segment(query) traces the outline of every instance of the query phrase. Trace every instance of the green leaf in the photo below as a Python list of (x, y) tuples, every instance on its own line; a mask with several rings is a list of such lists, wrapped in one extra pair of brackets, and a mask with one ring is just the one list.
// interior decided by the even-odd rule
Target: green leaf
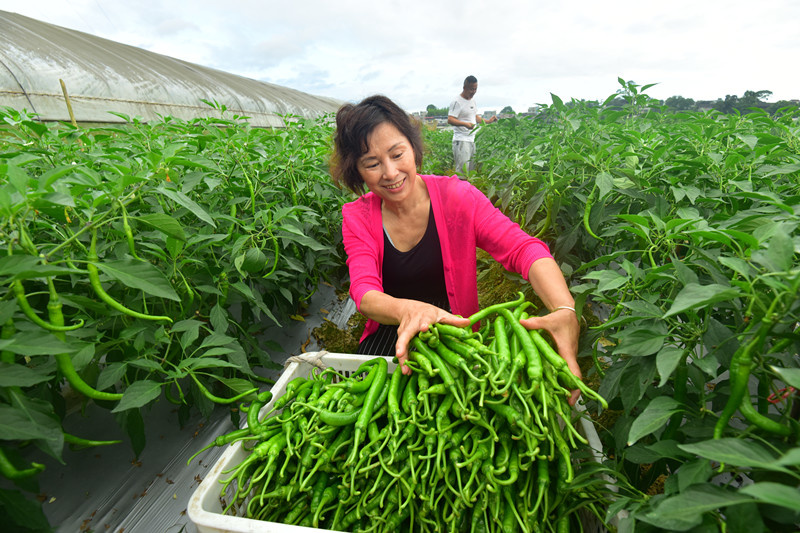
[(161, 392), (161, 384), (157, 382), (149, 380), (140, 380), (134, 382), (125, 391), (122, 398), (117, 406), (112, 411), (113, 413), (141, 407), (158, 398)]
[(728, 506), (753, 501), (748, 497), (712, 484), (693, 485), (685, 491), (659, 501), (652, 511), (636, 516), (663, 530), (686, 531), (701, 523), (703, 513), (710, 512)]
[(79, 372), (93, 361), (95, 354), (95, 344), (87, 343), (74, 354), (71, 358), (74, 368)]
[(680, 184), (682, 185), (670, 187), (677, 204), (685, 197), (689, 199), (690, 203), (694, 205), (697, 199), (703, 195), (703, 191), (694, 186), (690, 185)]
[(227, 347), (214, 347), (207, 350), (200, 355), (205, 358), (212, 357), (217, 357), (221, 355), (226, 355), (235, 351), (231, 348)]
[(738, 297), (742, 294), (738, 289), (718, 284), (702, 285), (695, 283), (689, 283), (677, 295), (670, 309), (664, 314), (664, 318), (678, 314), (687, 311), (711, 306), (713, 304), (733, 299)]
[(223, 334), (216, 333), (212, 333), (212, 334), (204, 338), (201, 347), (218, 346), (224, 346), (232, 343), (236, 341), (236, 339), (232, 337), (227, 336)]
[(39, 184), (39, 190), (42, 191), (49, 189), (54, 182), (65, 175), (74, 173), (76, 168), (73, 164), (66, 164), (68, 165), (63, 165), (50, 169), (45, 172), (38, 178)]
[(597, 292), (602, 292), (618, 288), (624, 285), (628, 282), (629, 278), (620, 274), (613, 270), (597, 270), (589, 273), (582, 277), (585, 279), (592, 279), (598, 281)]
[(796, 512), (800, 509), (800, 489), (780, 483), (764, 481), (755, 483), (741, 488), (739, 492), (751, 496), (763, 503), (784, 507)]
[(800, 466), (800, 447), (796, 447), (791, 449), (784, 455), (778, 459), (777, 464), (784, 466)]
[(288, 222), (280, 225), (277, 229), (282, 232), (279, 235), (281, 239), (296, 243), (315, 251), (323, 251), (328, 248), (314, 239), (308, 236), (299, 228)]
[(798, 390), (800, 390), (800, 369), (794, 368), (782, 368), (774, 366), (769, 367), (780, 376), (782, 381), (788, 386), (793, 387)]
[(18, 364), (11, 364), (0, 362), (0, 387), (28, 387), (45, 382), (50, 380), (55, 370), (55, 365), (44, 366), (31, 368)]
[(172, 332), (184, 332), (180, 339), (181, 346), (185, 349), (193, 343), (199, 336), (199, 330), (202, 323), (199, 321), (192, 319), (188, 319), (176, 323), (172, 328)]
[(95, 265), (106, 274), (128, 286), (155, 296), (176, 301), (181, 300), (169, 282), (155, 266), (148, 262), (125, 259), (126, 260), (99, 262)]
[(692, 485), (705, 483), (712, 476), (712, 470), (710, 462), (706, 459), (698, 459), (685, 463), (678, 469), (677, 474), (679, 491), (683, 492)]
[(210, 322), (214, 331), (223, 334), (228, 330), (228, 313), (218, 303), (210, 310)]
[(21, 491), (17, 490), (9, 490), (4, 488), (0, 488), (0, 514), (4, 514), (4, 526), (7, 531), (44, 532), (53, 531), (48, 519), (43, 511), (41, 503), (25, 497)]
[(654, 442), (651, 444), (646, 446), (646, 449), (657, 455), (657, 459), (664, 458), (670, 458), (683, 461), (692, 456), (679, 449), (677, 441), (673, 440), (660, 440)]
[(745, 468), (758, 468), (789, 473), (789, 471), (778, 463), (774, 455), (764, 447), (755, 442), (736, 438), (721, 438), (680, 445), (681, 449), (688, 452), (717, 462)]
[(736, 136), (752, 150), (755, 146), (758, 141), (758, 137), (753, 135), (749, 135), (737, 134)]
[(723, 256), (719, 256), (716, 260), (726, 267), (739, 274), (745, 279), (749, 279), (756, 274), (754, 267), (749, 263), (737, 257)]
[(788, 271), (792, 268), (794, 261), (794, 245), (791, 237), (785, 232), (777, 232), (769, 241), (766, 253), (766, 257), (768, 260), (768, 266), (775, 271)]
[(255, 388), (251, 382), (247, 380), (239, 378), (226, 378), (217, 376), (217, 379), (233, 391), (234, 395), (238, 395), (251, 390)]
[(745, 249), (758, 249), (759, 245), (759, 241), (754, 236), (749, 233), (742, 231), (731, 229), (725, 229), (721, 231), (723, 231), (731, 237), (735, 241), (739, 242), (740, 246), (741, 244), (745, 245)]
[[(281, 324), (271, 311), (265, 304), (260, 296), (258, 296), (246, 285), (240, 281), (231, 284), (231, 287), (244, 296), (250, 301), (256, 304), (257, 308), (271, 319), (272, 319), (275, 324), (280, 326)], [(285, 291), (289, 291), (284, 287), (280, 287), (278, 291), (285, 295)]]
[(650, 434), (659, 429), (663, 428), (668, 419), (675, 413), (682, 409), (680, 403), (671, 397), (667, 396), (659, 396), (654, 398), (642, 412), (633, 422), (629, 432), (627, 445), (632, 445), (643, 437)]
[(29, 177), (26, 171), (13, 164), (9, 164), (7, 165), (0, 165), (0, 175), (4, 174), (7, 176), (8, 180), (20, 194), (24, 197), (26, 196), (28, 187)]
[(647, 356), (658, 352), (662, 347), (667, 336), (666, 326), (661, 322), (648, 325), (629, 327), (621, 330), (615, 335), (619, 342), (615, 349), (615, 353), (633, 356)]
[(109, 364), (102, 369), (98, 377), (96, 388), (101, 391), (107, 389), (120, 381), (125, 374), (127, 367), (126, 363), (115, 362)]
[(201, 323), (200, 321), (193, 319), (187, 319), (175, 322), (170, 328), (170, 332), (176, 333), (193, 330), (198, 330)]
[(146, 436), (144, 426), (144, 421), (140, 409), (130, 409), (117, 413), (117, 419), (119, 424), (125, 431), (129, 437), (136, 457), (140, 455), (145, 446), (146, 440)]
[(663, 387), (667, 382), (678, 365), (681, 359), (684, 355), (684, 349), (671, 346), (665, 346), (656, 354), (656, 363), (659, 375), (661, 379), (658, 388)]
[(609, 173), (604, 171), (599, 173), (595, 179), (595, 182), (598, 188), (598, 199), (602, 199), (612, 190), (614, 185), (613, 180), (613, 176)]
[(202, 357), (200, 358), (188, 358), (183, 360), (178, 366), (178, 368), (195, 370), (207, 368), (238, 368), (236, 364), (231, 363), (226, 360), (218, 359), (210, 357)]
[(162, 186), (157, 189), (157, 191), (190, 211), (201, 220), (213, 227), (216, 228), (216, 224), (209, 214), (199, 205), (183, 193), (178, 191), (173, 191)]
[(25, 331), (17, 334), (9, 340), (0, 340), (0, 349), (8, 350), (14, 353), (26, 356), (43, 355), (48, 355), (58, 353), (73, 353), (78, 350), (78, 346), (74, 344), (68, 344), (60, 340), (53, 335), (42, 331)]
[(164, 371), (163, 370), (162, 366), (158, 363), (149, 359), (141, 358), (133, 359), (127, 362), (128, 365), (136, 368), (140, 368), (147, 371), (156, 373)]
[(778, 195), (772, 192), (753, 192), (743, 191), (735, 195), (759, 200), (776, 207), (792, 215), (794, 212), (793, 208), (783, 203)]
[[(29, 397), (15, 388), (8, 391), (12, 406), (18, 411), (25, 421), (38, 428), (41, 436), (35, 439), (38, 447), (59, 461), (63, 463), (61, 457), (63, 449), (63, 433), (59, 418), (56, 414), (51, 403), (41, 399)], [(4, 434), (0, 430), (0, 435)]]
[(69, 274), (78, 274), (82, 271), (71, 268), (41, 263), (43, 262), (41, 258), (29, 255), (5, 255), (0, 258), (0, 276), (10, 276), (7, 280), (3, 280), (2, 283), (6, 283), (14, 280), (21, 280), (39, 278)]
[(152, 227), (168, 236), (172, 237), (181, 241), (186, 241), (184, 229), (178, 220), (166, 214), (158, 213), (152, 213), (130, 218), (133, 220), (139, 221)]
[(724, 510), (725, 521), (728, 533), (769, 533), (763, 522), (763, 518), (758, 506), (755, 501), (726, 507)]
[[(25, 411), (10, 406), (5, 404), (0, 404), (0, 439), (5, 440), (30, 440), (45, 439), (53, 437), (55, 432), (52, 427), (44, 427), (39, 424), (26, 415)], [(60, 427), (56, 430), (61, 433)]]

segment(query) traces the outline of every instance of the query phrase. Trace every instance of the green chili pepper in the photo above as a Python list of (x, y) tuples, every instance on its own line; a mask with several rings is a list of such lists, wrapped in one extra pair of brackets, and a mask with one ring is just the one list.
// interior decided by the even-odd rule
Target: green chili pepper
[(119, 440), (101, 441), (81, 438), (67, 433), (63, 433), (63, 437), (65, 442), (69, 444), (74, 446), (83, 448), (90, 447), (105, 446), (110, 445), (119, 444), (123, 441)]
[(489, 315), (499, 312), (502, 309), (508, 309), (516, 307), (522, 304), (525, 300), (524, 293), (518, 291), (518, 296), (517, 300), (495, 304), (482, 309), (469, 317), (470, 325), (473, 325)]
[(592, 206), (595, 200), (595, 196), (594, 195), (597, 189), (597, 185), (596, 180), (585, 205), (583, 216), (583, 223), (584, 227), (589, 235), (598, 240), (602, 241), (602, 238), (601, 238), (595, 234), (590, 225), (590, 218)]
[[(70, 384), (75, 391), (87, 397), (95, 400), (118, 401), (122, 399), (123, 394), (98, 391), (84, 381), (77, 372), (68, 353), (54, 354), (59, 369), (64, 377)], [(49, 322), (56, 326), (60, 326), (64, 323), (60, 299), (56, 291), (54, 283), (51, 278), (48, 278), (48, 283), (50, 295), (50, 300), (48, 304)], [(66, 337), (65, 333), (61, 331), (56, 331), (55, 334), (61, 341), (65, 341)]]
[(124, 234), (125, 234), (129, 250), (132, 256), (137, 259), (140, 259), (137, 254), (135, 248), (135, 243), (131, 227), (129, 223), (127, 212), (125, 206), (121, 200), (118, 200), (120, 206), (122, 210), (122, 217)]
[(129, 309), (111, 297), (102, 287), (99, 277), (99, 272), (95, 264), (99, 261), (96, 251), (96, 243), (97, 231), (93, 228), (89, 253), (86, 266), (89, 274), (90, 284), (94, 291), (100, 299), (112, 308), (128, 316), (145, 320), (164, 320), (172, 323), (171, 317), (145, 314)]
[(13, 465), (6, 455), (2, 447), (0, 447), (0, 474), (13, 481), (19, 480), (31, 477), (41, 472), (45, 469), (45, 465), (38, 463), (31, 463), (31, 466), (23, 469), (19, 469)]
[(229, 404), (234, 403), (246, 397), (258, 392), (258, 388), (257, 387), (241, 393), (231, 398), (225, 398), (219, 397), (210, 392), (200, 381), (196, 376), (194, 372), (191, 372), (190, 375), (200, 391), (205, 397), (215, 403), (222, 404)]
[[(749, 379), (753, 363), (751, 354), (763, 344), (769, 329), (766, 324), (759, 323), (754, 337), (748, 342), (741, 345), (733, 355), (729, 368), (729, 374), (730, 392), (728, 400), (715, 425), (713, 436), (716, 439), (720, 439), (731, 417), (741, 405), (747, 393)], [(745, 335), (755, 326), (752, 322), (744, 332)]]
[(63, 325), (63, 319), (61, 325), (57, 325), (42, 319), (38, 316), (27, 300), (22, 282), (18, 280), (13, 280), (12, 285), (18, 304), (25, 315), (33, 322), (41, 327), (50, 331), (61, 332), (76, 330), (84, 325), (84, 321), (80, 318), (78, 323), (70, 326)]

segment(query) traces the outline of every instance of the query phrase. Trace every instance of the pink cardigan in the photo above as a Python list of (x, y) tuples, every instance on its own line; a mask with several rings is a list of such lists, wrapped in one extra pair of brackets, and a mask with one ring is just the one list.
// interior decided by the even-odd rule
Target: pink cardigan
[[(466, 317), (479, 310), (477, 287), (476, 247), (483, 249), (508, 270), (519, 273), (527, 280), (529, 270), (534, 261), (551, 256), (549, 249), (544, 242), (529, 235), (494, 206), (482, 192), (471, 184), (456, 177), (421, 175), (428, 188), (441, 245), (446, 288), (452, 313)], [(351, 280), (350, 294), (359, 309), (363, 295), (372, 290), (383, 291), (382, 272), (384, 244), (380, 197), (370, 192), (343, 206), (343, 240)], [(374, 332), (379, 325), (376, 321), (368, 320), (361, 341)]]

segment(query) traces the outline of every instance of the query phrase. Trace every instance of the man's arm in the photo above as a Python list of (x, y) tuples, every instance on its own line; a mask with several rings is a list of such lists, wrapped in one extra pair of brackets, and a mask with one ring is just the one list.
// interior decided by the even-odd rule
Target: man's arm
[(459, 119), (452, 115), (448, 115), (447, 123), (454, 126), (458, 126), (465, 127), (471, 129), (476, 125), (469, 122), (459, 120)]

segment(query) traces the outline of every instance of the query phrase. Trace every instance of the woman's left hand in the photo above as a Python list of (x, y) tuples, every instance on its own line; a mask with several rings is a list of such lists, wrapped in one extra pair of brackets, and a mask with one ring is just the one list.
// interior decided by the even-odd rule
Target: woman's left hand
[[(546, 330), (555, 342), (558, 353), (564, 358), (573, 374), (582, 380), (582, 373), (577, 361), (578, 344), (580, 332), (580, 326), (575, 312), (569, 309), (559, 309), (543, 316), (536, 316), (521, 320), (520, 323), (528, 329)], [(574, 405), (580, 395), (580, 390), (573, 390), (568, 404)]]

